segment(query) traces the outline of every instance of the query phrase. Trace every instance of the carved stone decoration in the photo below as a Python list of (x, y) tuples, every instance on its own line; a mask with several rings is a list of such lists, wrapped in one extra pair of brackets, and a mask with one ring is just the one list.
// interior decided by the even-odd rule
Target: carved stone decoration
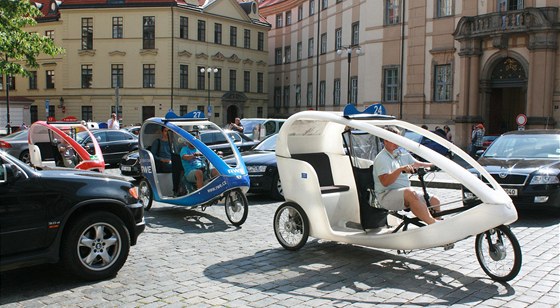
[(114, 50), (116, 51), (113, 51), (109, 52), (109, 56), (125, 56), (126, 54), (126, 52), (122, 51)]
[(507, 49), (508, 47), (508, 36), (506, 35), (497, 35), (493, 37), (492, 38), (492, 44), (494, 48), (503, 49)]
[(78, 53), (79, 56), (94, 56), (95, 54), (95, 50), (79, 50)]
[(139, 53), (139, 54), (143, 56), (146, 55), (152, 55), (154, 56), (158, 54), (158, 50), (156, 49), (141, 49)]
[(196, 59), (208, 59), (208, 55), (204, 53), (199, 53), (195, 55)]
[(228, 62), (237, 63), (238, 63), (242, 60), (235, 54), (233, 55), (229, 58), (228, 57)]
[(498, 63), (492, 72), (491, 79), (494, 80), (525, 80), (527, 79), (525, 71), (522, 65), (516, 60), (510, 57), (502, 59), (504, 60)]
[(212, 60), (219, 61), (225, 61), (225, 57), (221, 52), (217, 52), (214, 56), (211, 57)]
[(186, 50), (182, 50), (184, 51), (179, 51), (178, 54), (179, 57), (185, 57), (190, 58), (192, 55), (192, 53)]
[(264, 61), (261, 60), (257, 61), (257, 66), (267, 66), (267, 63)]
[(243, 92), (235, 91), (227, 91), (222, 97), (222, 101), (227, 102), (235, 102), (242, 103), (246, 102), (248, 98), (247, 97)]
[(251, 60), (252, 59), (246, 58), (247, 59), (243, 60), (243, 64), (251, 65), (255, 62)]

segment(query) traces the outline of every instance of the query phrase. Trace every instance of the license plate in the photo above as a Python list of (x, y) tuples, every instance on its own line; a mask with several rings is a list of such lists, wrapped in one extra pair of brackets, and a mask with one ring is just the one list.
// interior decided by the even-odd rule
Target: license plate
[(504, 188), (504, 191), (510, 196), (517, 196), (518, 194), (518, 190), (513, 188)]
[(131, 171), (131, 167), (129, 166), (121, 166), (121, 170), (124, 171)]

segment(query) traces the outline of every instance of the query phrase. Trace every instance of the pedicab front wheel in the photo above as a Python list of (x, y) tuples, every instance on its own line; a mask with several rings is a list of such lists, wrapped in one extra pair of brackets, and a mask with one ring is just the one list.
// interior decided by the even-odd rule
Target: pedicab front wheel
[(495, 281), (508, 281), (516, 277), (520, 270), (522, 261), (521, 249), (518, 241), (508, 226), (501, 225), (476, 236), (475, 245), (476, 256), (484, 272)]
[(226, 195), (225, 202), (225, 209), (226, 215), (228, 219), (233, 225), (238, 227), (244, 223), (247, 217), (248, 213), (248, 201), (245, 195), (238, 189), (231, 191)]
[(304, 246), (309, 236), (309, 222), (307, 216), (303, 210), (298, 204), (291, 202), (287, 202), (280, 205), (275, 214), (273, 223), (275, 235), (280, 244), (286, 249), (293, 251), (298, 250)]
[(141, 181), (138, 186), (138, 190), (139, 200), (142, 204), (144, 208), (144, 210), (148, 211), (150, 210), (152, 206), (153, 200), (152, 190), (149, 183), (146, 179), (141, 180)]

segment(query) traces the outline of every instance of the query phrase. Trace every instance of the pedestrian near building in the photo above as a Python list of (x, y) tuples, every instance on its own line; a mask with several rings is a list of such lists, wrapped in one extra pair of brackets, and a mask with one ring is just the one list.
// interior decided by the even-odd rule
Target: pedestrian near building
[(453, 142), (453, 137), (449, 126), (447, 125), (445, 125), (444, 128), (443, 128), (446, 134), (446, 138), (449, 142)]
[(477, 151), (482, 150), (483, 146), (483, 138), (485, 134), (485, 130), (483, 124), (480, 123), (475, 126), (473, 132), (472, 130), (471, 139), (471, 153), (470, 153), (472, 157), (476, 157), (477, 153)]
[(116, 130), (120, 129), (120, 124), (117, 118), (117, 117), (116, 113), (112, 113), (111, 117), (107, 122), (108, 129), (116, 129)]
[(236, 131), (242, 134), (244, 129), (240, 121), (240, 118), (235, 118), (234, 123), (233, 121), (230, 125), (230, 129)]

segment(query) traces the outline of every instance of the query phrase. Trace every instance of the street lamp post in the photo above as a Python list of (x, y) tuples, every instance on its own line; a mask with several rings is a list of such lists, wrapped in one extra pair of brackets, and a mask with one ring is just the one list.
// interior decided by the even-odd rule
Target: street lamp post
[(210, 120), (211, 114), (210, 109), (211, 111), (210, 104), (210, 77), (211, 73), (217, 73), (219, 69), (215, 68), (209, 67), (207, 68), (201, 68), (200, 71), (202, 73), (207, 73), (208, 79), (207, 77), (208, 83), (208, 90), (207, 88), (208, 94), (208, 98), (207, 107), (208, 117)]
[(339, 56), (346, 52), (348, 61), (347, 62), (347, 83), (348, 87), (347, 98), (347, 103), (351, 103), (351, 82), (350, 77), (351, 59), (352, 51), (354, 51), (358, 55), (362, 52), (361, 47), (358, 45), (354, 45), (350, 46), (342, 46), (336, 51)]

